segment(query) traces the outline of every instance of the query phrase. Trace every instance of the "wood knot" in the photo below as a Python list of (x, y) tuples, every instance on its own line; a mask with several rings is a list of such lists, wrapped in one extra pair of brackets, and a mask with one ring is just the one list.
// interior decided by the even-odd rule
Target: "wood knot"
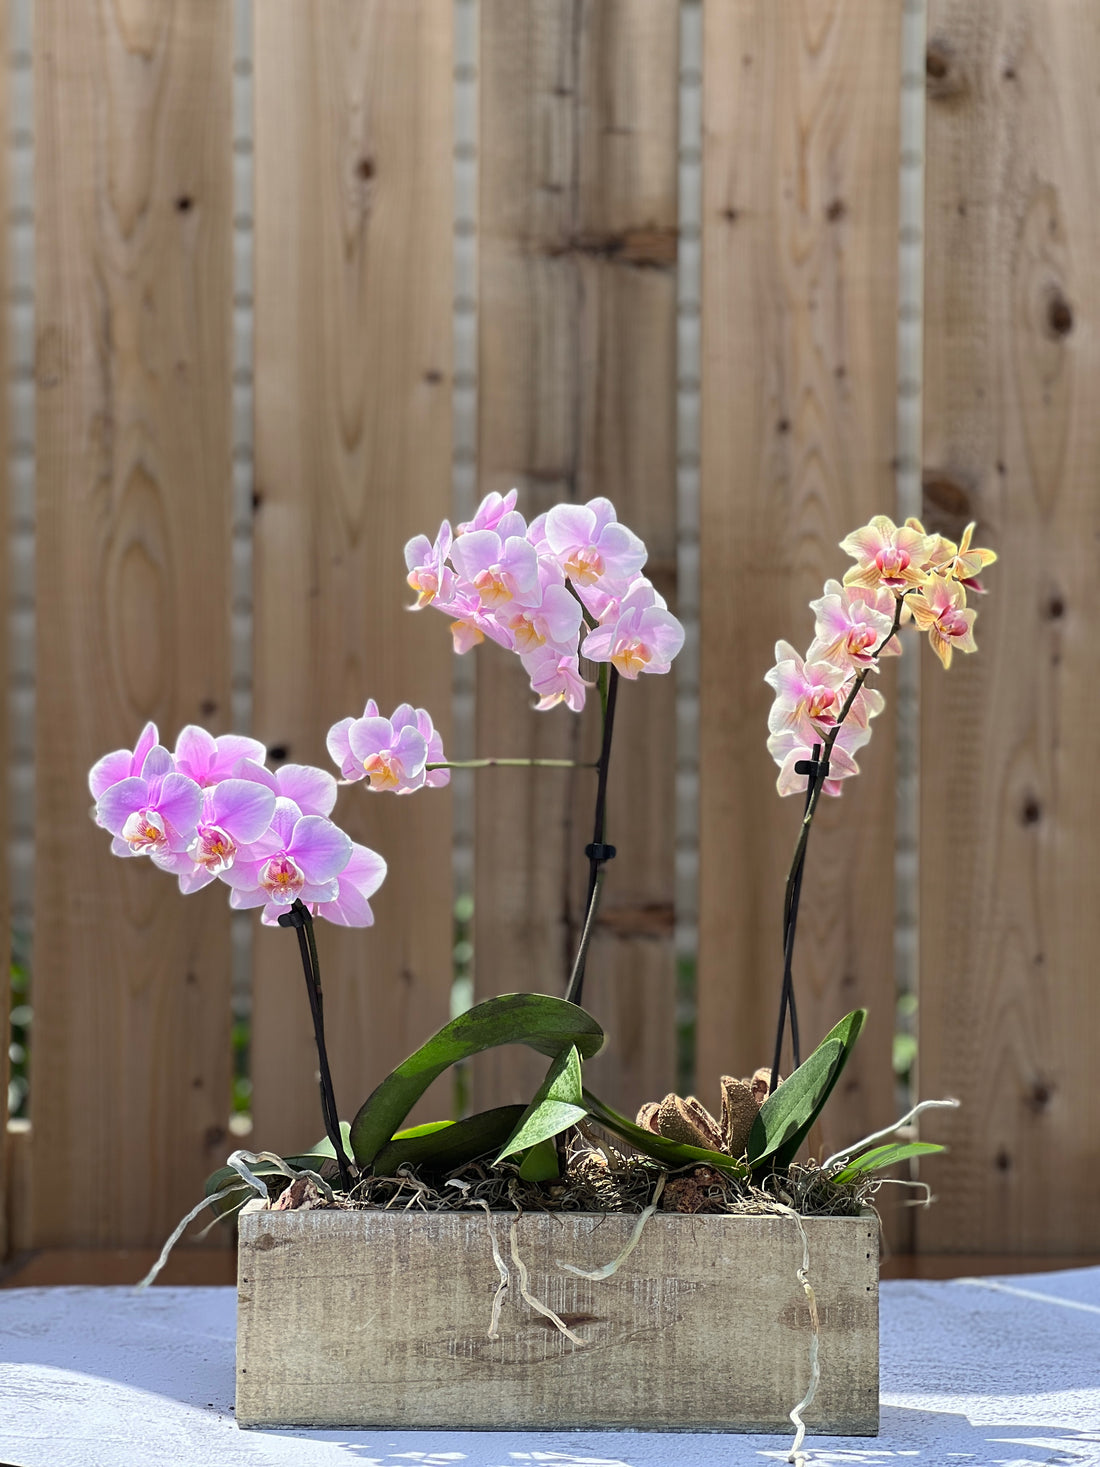
[(365, 156), (357, 162), (355, 171), (358, 178), (364, 181), (369, 181), (375, 176), (376, 170), (375, 160), (371, 157)]
[(1049, 333), (1054, 338), (1059, 338), (1067, 335), (1073, 330), (1074, 318), (1072, 307), (1060, 290), (1056, 289), (1051, 292), (1047, 302), (1046, 321)]
[(186, 214), (192, 209), (194, 202), (193, 198), (189, 195), (184, 194), (176, 198), (175, 205), (176, 211), (182, 214)]
[(272, 761), (279, 762), (284, 761), (288, 758), (289, 752), (288, 746), (281, 744), (277, 744), (268, 747), (268, 756)]
[(845, 217), (848, 211), (844, 200), (838, 197), (832, 200), (826, 208), (825, 213), (826, 219), (830, 222), (835, 222), (839, 221)]
[(927, 94), (930, 99), (941, 101), (953, 99), (965, 92), (966, 85), (962, 70), (958, 64), (951, 44), (944, 37), (933, 37), (927, 44), (925, 65)]
[(1060, 620), (1065, 614), (1066, 606), (1063, 598), (1060, 594), (1056, 593), (1049, 598), (1046, 609), (1048, 618), (1052, 620)]
[(1052, 1101), (1054, 1093), (1054, 1086), (1043, 1079), (1036, 1079), (1031, 1085), (1025, 1098), (1026, 1106), (1035, 1114), (1041, 1114)]
[(1033, 825), (1038, 823), (1041, 818), (1042, 810), (1039, 800), (1033, 795), (1029, 795), (1024, 801), (1021, 811), (1021, 822), (1025, 825)]
[(930, 533), (943, 533), (956, 540), (968, 522), (975, 518), (972, 489), (957, 476), (940, 469), (927, 469), (922, 476), (922, 499), (923, 519)]

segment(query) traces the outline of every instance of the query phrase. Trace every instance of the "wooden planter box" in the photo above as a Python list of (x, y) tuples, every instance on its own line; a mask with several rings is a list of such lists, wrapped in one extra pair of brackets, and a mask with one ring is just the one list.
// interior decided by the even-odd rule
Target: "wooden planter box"
[[(791, 1431), (788, 1413), (804, 1396), (810, 1377), (810, 1321), (806, 1297), (796, 1277), (803, 1246), (792, 1218), (657, 1214), (648, 1219), (637, 1247), (611, 1278), (592, 1282), (565, 1271), (560, 1260), (591, 1271), (618, 1256), (633, 1232), (636, 1216), (527, 1213), (518, 1219), (516, 1242), (534, 1297), (554, 1310), (586, 1344), (577, 1346), (521, 1298), (509, 1244), (512, 1214), (494, 1214), (492, 1223), (500, 1252), (513, 1277), (500, 1314), (498, 1339), (488, 1339), (493, 1298), (500, 1282), (484, 1213), (411, 1213), (375, 1211), (272, 1211), (257, 1199), (240, 1213), (237, 1366), (238, 1425), (381, 1426), (396, 1428), (521, 1429), (613, 1428), (774, 1432)], [(804, 1219), (820, 1322), (820, 1387), (805, 1420), (814, 1433), (873, 1436), (878, 1430), (878, 1223), (868, 1217)]]

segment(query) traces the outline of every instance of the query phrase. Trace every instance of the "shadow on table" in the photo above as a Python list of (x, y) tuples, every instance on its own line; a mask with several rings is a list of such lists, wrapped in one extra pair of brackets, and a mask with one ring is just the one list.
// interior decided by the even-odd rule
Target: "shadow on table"
[[(465, 1435), (457, 1432), (284, 1432), (261, 1433), (265, 1435), (297, 1436), (338, 1445), (360, 1467), (668, 1467), (734, 1467), (787, 1461), (790, 1438), (756, 1436), (736, 1437), (705, 1434), (498, 1433)], [(936, 1466), (1019, 1467), (1032, 1463), (1052, 1467), (1096, 1467), (1100, 1462), (1100, 1432), (1080, 1431), (1043, 1424), (975, 1425), (962, 1414), (884, 1405), (879, 1438), (808, 1437), (805, 1445), (810, 1467), (839, 1467), (843, 1464), (907, 1464)]]

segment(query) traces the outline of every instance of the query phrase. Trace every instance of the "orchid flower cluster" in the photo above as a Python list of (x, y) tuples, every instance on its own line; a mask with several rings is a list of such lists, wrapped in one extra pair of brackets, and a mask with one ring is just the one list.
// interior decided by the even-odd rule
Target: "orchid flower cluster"
[(827, 795), (841, 795), (843, 780), (859, 772), (854, 755), (871, 737), (870, 721), (885, 707), (881, 692), (863, 685), (881, 657), (901, 654), (897, 628), (910, 620), (929, 635), (930, 646), (947, 669), (955, 651), (973, 653), (975, 610), (967, 606), (967, 592), (984, 593), (979, 572), (998, 558), (993, 551), (971, 546), (975, 523), (968, 525), (958, 545), (939, 534), (928, 534), (915, 517), (899, 527), (882, 514), (843, 539), (840, 547), (856, 561), (841, 581), (827, 580), (822, 597), (809, 603), (816, 616), (814, 639), (803, 658), (786, 640), (776, 643), (776, 663), (764, 677), (776, 694), (769, 716), (768, 750), (781, 769), (776, 783), (781, 796), (806, 791), (813, 747), (825, 748), (828, 773), (821, 786)]
[(643, 541), (617, 519), (615, 509), (607, 498), (596, 498), (583, 505), (561, 503), (528, 524), (515, 508), (517, 491), (491, 493), (483, 500), (473, 519), (453, 528), (444, 520), (433, 543), (424, 534), (413, 538), (404, 547), (409, 586), (417, 593), (415, 611), (430, 605), (450, 616), (455, 652), (464, 653), (487, 638), (518, 654), (543, 712), (561, 701), (577, 713), (584, 707), (587, 684), (581, 676), (580, 658), (611, 665), (629, 681), (644, 673), (666, 673), (683, 644), (684, 631), (650, 581), (640, 573), (648, 555)]

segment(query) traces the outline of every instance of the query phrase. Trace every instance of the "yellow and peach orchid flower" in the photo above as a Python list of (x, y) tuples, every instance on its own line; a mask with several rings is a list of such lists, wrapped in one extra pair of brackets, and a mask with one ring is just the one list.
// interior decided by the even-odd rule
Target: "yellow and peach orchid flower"
[(858, 563), (846, 573), (842, 581), (845, 586), (858, 586), (870, 589), (884, 586), (898, 595), (923, 585), (927, 577), (925, 566), (929, 553), (929, 537), (909, 524), (898, 527), (886, 515), (875, 515), (867, 525), (851, 533), (839, 546)]
[(953, 650), (971, 653), (977, 650), (972, 628), (977, 612), (966, 609), (966, 593), (960, 582), (936, 573), (930, 579), (924, 590), (907, 598), (907, 604), (919, 629), (928, 632), (930, 644), (946, 670), (950, 667)]

